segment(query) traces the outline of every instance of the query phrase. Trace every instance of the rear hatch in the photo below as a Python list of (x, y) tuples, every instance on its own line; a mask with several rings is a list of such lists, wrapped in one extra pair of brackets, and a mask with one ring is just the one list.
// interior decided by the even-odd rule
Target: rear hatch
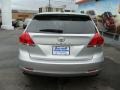
[(96, 30), (96, 28), (91, 20), (89, 16), (81, 15), (60, 14), (46, 14), (48, 15), (42, 14), (44, 15), (36, 15), (33, 19), (31, 23), (29, 25), (26, 31), (26, 33), (27, 31), (35, 44), (35, 46), (28, 46), (29, 48), (29, 52), (30, 56), (32, 59), (49, 60), (89, 60), (93, 58), (94, 53), (97, 53), (96, 48), (92, 47), (93, 48), (88, 48), (87, 46), (90, 41), (95, 34)]

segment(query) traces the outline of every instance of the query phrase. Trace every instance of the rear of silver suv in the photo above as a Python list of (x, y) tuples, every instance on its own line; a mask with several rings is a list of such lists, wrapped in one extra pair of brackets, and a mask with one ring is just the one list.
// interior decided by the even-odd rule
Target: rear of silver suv
[(20, 67), (24, 72), (31, 73), (39, 74), (52, 75), (84, 75), (88, 74), (93, 75), (91, 74), (96, 74), (102, 69), (102, 65), (104, 60), (102, 47), (104, 43), (104, 40), (97, 29), (97, 28), (94, 23), (89, 16), (85, 15), (78, 14), (62, 13), (42, 13), (34, 16), (33, 19), (26, 29), (22, 34), (19, 39), (20, 44), (19, 47), (19, 57)]

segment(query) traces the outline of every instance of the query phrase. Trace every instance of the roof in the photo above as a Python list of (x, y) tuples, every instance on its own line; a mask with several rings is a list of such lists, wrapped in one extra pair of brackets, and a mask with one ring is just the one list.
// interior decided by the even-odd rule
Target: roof
[(84, 3), (88, 1), (89, 0), (75, 0), (75, 3), (78, 4)]
[(36, 14), (37, 15), (50, 14), (64, 14), (77, 15), (84, 15), (89, 16), (86, 14), (84, 14), (72, 12), (45, 12)]
[(75, 0), (76, 5), (77, 4), (80, 4), (92, 1), (99, 1), (97, 0)]

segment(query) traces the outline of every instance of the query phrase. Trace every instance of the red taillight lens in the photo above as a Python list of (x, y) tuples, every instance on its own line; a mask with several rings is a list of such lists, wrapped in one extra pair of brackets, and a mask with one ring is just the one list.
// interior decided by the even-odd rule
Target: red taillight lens
[(102, 36), (98, 33), (95, 33), (95, 34), (91, 41), (89, 42), (88, 47), (93, 47), (100, 46), (104, 44), (104, 40)]
[(23, 44), (33, 46), (35, 44), (28, 33), (29, 32), (23, 32), (21, 36), (19, 38), (19, 42)]

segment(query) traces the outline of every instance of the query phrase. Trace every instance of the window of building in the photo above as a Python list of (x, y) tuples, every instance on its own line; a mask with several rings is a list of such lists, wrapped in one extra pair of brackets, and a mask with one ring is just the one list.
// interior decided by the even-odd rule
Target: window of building
[(39, 12), (41, 13), (42, 12), (42, 8), (39, 8)]
[(56, 8), (56, 12), (59, 12), (59, 8)]
[(53, 8), (49, 7), (47, 7), (46, 10), (48, 12), (52, 12), (53, 10)]

